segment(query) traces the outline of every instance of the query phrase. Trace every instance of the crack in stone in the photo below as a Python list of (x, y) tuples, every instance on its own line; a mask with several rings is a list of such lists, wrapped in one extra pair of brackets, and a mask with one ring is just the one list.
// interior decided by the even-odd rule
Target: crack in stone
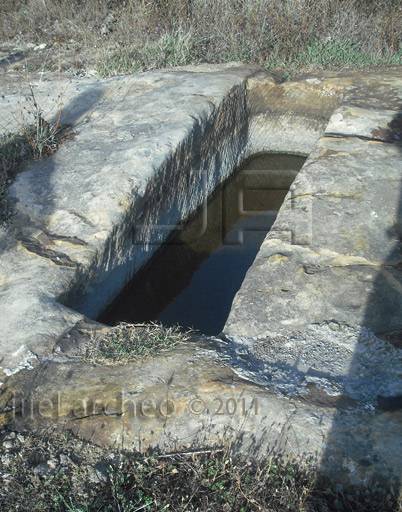
[[(325, 132), (324, 137), (339, 139), (343, 138), (348, 139), (357, 139), (368, 142), (380, 142), (386, 144), (395, 144), (400, 141), (397, 139), (388, 139), (379, 136), (377, 137), (373, 137), (355, 134), (346, 134), (331, 132)], [(375, 132), (378, 130), (374, 130)], [(377, 134), (380, 135), (380, 133)]]
[(72, 236), (59, 235), (44, 231), (46, 235), (50, 240), (54, 240), (61, 241), (69, 243), (73, 245), (77, 245), (84, 246), (89, 245), (84, 241), (77, 237), (73, 236)]
[(357, 193), (352, 194), (333, 192), (305, 192), (307, 193), (297, 194), (293, 194), (286, 200), (291, 200), (300, 198), (305, 197), (315, 197), (319, 198), (324, 197), (330, 197), (340, 199), (359, 199), (363, 196), (362, 195)]
[(95, 413), (77, 417), (71, 418), (71, 421), (76, 421), (83, 420), (88, 418), (97, 417), (103, 417), (101, 416), (108, 417), (122, 417), (123, 415), (123, 413), (122, 412), (118, 413), (117, 412), (113, 413), (108, 413), (103, 412), (99, 413)]
[(69, 213), (75, 216), (79, 219), (86, 224), (91, 227), (95, 227), (95, 224), (88, 219), (82, 214), (73, 209), (69, 209), (68, 212)]
[(68, 256), (62, 253), (43, 247), (41, 244), (34, 240), (25, 238), (19, 240), (22, 246), (28, 251), (40, 257), (48, 259), (58, 266), (63, 266), (73, 268), (75, 268), (79, 265), (75, 262)]
[(401, 266), (402, 262), (400, 261), (393, 263), (385, 263), (369, 262), (369, 261), (365, 263), (361, 262), (355, 262), (334, 264), (328, 263), (330, 264), (321, 265), (307, 264), (303, 265), (304, 271), (308, 274), (312, 274), (320, 272), (326, 271), (332, 268), (338, 268), (361, 267), (365, 267), (381, 269), (385, 271), (388, 269), (393, 269), (397, 268)]
[(291, 257), (293, 255), (316, 257), (320, 258), (322, 262), (306, 262), (301, 264), (306, 266), (317, 267), (337, 267), (362, 266), (385, 269), (390, 268), (397, 268), (402, 266), (402, 260), (398, 260), (385, 262), (373, 261), (361, 256), (356, 256), (340, 253), (327, 249), (315, 250), (312, 248), (304, 245), (287, 243), (279, 239), (274, 239), (280, 242), (279, 244), (278, 250), (269, 255), (268, 260), (276, 255), (286, 254), (287, 258)]

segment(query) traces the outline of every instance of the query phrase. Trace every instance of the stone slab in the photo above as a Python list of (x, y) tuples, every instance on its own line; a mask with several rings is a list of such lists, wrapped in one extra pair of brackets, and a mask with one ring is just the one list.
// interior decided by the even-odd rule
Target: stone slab
[[(402, 97), (402, 71), (398, 68), (376, 73), (330, 74), (279, 84), (263, 71), (237, 65), (193, 68), (71, 85), (71, 108), (64, 109), (77, 134), (50, 159), (29, 165), (18, 177), (9, 193), (16, 206), (13, 223), (1, 236), (0, 275), (0, 350), (3, 368), (0, 421), (10, 421), (10, 399), (16, 391), (37, 403), (63, 388), (64, 404), (55, 417), (19, 418), (21, 428), (55, 424), (102, 445), (121, 443), (131, 449), (159, 446), (166, 449), (224, 441), (228, 429), (244, 450), (259, 449), (262, 455), (276, 446), (289, 455), (319, 455), (323, 470), (340, 481), (367, 483), (374, 475), (399, 482), (401, 467), (401, 329), (402, 307), (400, 229), (400, 192), (402, 169), (399, 110)], [(244, 158), (262, 151), (284, 151), (310, 156), (295, 180), (276, 221), (236, 297), (221, 340), (203, 340), (145, 362), (117, 367), (92, 365), (57, 348), (89, 316), (94, 318), (148, 258), (176, 224), (189, 215)], [(178, 409), (172, 417), (130, 418), (127, 410), (97, 411), (74, 418), (76, 399), (87, 395), (91, 401), (113, 399), (122, 390), (142, 403), (149, 399), (160, 401), (171, 392)], [(216, 399), (241, 401), (241, 397), (258, 398), (265, 413), (243, 420), (241, 413), (218, 415), (208, 406), (199, 416), (187, 408), (189, 403), (213, 404)], [(0, 113), (17, 107), (15, 91), (9, 93)], [(50, 82), (43, 90), (44, 97), (54, 88)], [(78, 333), (78, 343), (84, 342), (86, 334)]]
[[(10, 190), (10, 201), (14, 203), (14, 215), (11, 225), (0, 233), (0, 241), (1, 365), (7, 374), (27, 365), (38, 356), (51, 352), (54, 341), (86, 314), (95, 318), (176, 225), (198, 207), (206, 197), (239, 163), (247, 140), (247, 118), (244, 91), (246, 78), (254, 73), (254, 68), (234, 66), (194, 71), (156, 72), (101, 81), (68, 81), (64, 83), (40, 80), (32, 85), (38, 103), (53, 106), (63, 85), (68, 100), (63, 107), (63, 122), (73, 125), (74, 137), (63, 144), (53, 156), (30, 164), (17, 177)], [(20, 87), (9, 85), (0, 105), (0, 115), (10, 120), (18, 115), (21, 96)], [(71, 304), (78, 312), (66, 307)]]

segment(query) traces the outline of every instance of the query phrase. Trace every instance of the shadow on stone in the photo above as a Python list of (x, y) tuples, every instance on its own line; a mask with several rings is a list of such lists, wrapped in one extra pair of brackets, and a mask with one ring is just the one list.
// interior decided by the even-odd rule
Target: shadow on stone
[[(325, 474), (337, 474), (341, 477), (347, 474), (363, 483), (366, 490), (370, 492), (376, 487), (390, 489), (395, 498), (395, 508), (390, 508), (384, 503), (384, 510), (399, 510), (396, 500), (400, 492), (402, 474), (394, 472), (399, 466), (402, 450), (401, 426), (402, 422), (402, 387), (401, 376), (397, 369), (398, 364), (402, 359), (402, 283), (400, 270), (402, 263), (402, 199), (400, 191), (394, 224), (388, 231), (388, 235), (394, 247), (378, 265), (367, 265), (367, 284), (371, 289), (361, 326), (359, 338), (353, 354), (349, 370), (343, 381), (343, 391), (345, 395), (355, 397), (359, 401), (357, 407), (352, 404), (345, 408), (341, 402), (342, 398), (336, 401), (336, 411), (321, 462)], [(377, 138), (381, 134), (382, 144), (393, 144), (398, 146), (402, 154), (402, 113), (397, 113), (387, 127), (374, 130), (373, 135)], [(340, 510), (350, 510), (341, 506)]]

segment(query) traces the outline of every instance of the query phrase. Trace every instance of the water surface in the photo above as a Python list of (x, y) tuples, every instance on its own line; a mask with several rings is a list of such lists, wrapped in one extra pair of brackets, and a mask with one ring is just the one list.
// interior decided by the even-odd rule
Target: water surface
[(304, 157), (280, 154), (265, 154), (252, 157), (213, 193), (207, 204), (170, 237), (149, 262), (137, 274), (99, 319), (103, 323), (158, 321), (167, 326), (176, 325), (195, 329), (207, 335), (216, 335), (221, 332), (228, 316), (235, 295), (242, 283), (248, 269), (252, 264), (263, 241), (274, 222), (279, 209), (295, 176), (305, 161)]

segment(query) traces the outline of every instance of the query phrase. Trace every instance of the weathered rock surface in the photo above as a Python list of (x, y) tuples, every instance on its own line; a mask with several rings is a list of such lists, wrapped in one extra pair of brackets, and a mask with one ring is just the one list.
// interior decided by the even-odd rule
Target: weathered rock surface
[[(338, 404), (322, 455), (324, 464), (331, 464), (355, 476), (364, 467), (372, 469), (381, 459), (394, 468), (398, 480), (401, 472), (399, 465), (393, 467), (392, 454), (402, 454), (402, 442), (396, 427), (401, 417), (402, 382), (400, 377), (402, 368), (401, 336), (402, 328), (402, 287), (400, 229), (401, 220), (402, 154), (401, 112), (398, 108), (402, 98), (401, 72), (381, 78), (366, 75), (354, 86), (346, 79), (342, 100), (332, 115), (326, 129), (293, 184), (273, 228), (267, 237), (235, 300), (224, 331), (248, 364), (252, 377), (289, 397), (318, 394), (325, 400), (347, 405), (345, 411)], [(353, 446), (344, 443), (343, 429), (353, 438)]]
[[(258, 448), (261, 455), (275, 446), (290, 454), (318, 454), (324, 470), (336, 478), (361, 483), (375, 475), (399, 481), (402, 470), (401, 410), (402, 384), (401, 334), (402, 320), (400, 226), (401, 220), (400, 191), (402, 171), (400, 104), (402, 99), (402, 72), (396, 68), (377, 74), (330, 75), (281, 84), (260, 71), (235, 65), (149, 73), (135, 77), (76, 83), (77, 93), (66, 113), (78, 133), (50, 159), (28, 166), (11, 188), (16, 213), (11, 230), (3, 234), (0, 260), (1, 364), (7, 375), (31, 364), (35, 368), (14, 373), (2, 386), (3, 422), (14, 421), (22, 427), (55, 423), (97, 443), (144, 449), (158, 445), (166, 449), (237, 439), (240, 449)], [(277, 219), (237, 295), (222, 340), (199, 341), (145, 362), (114, 367), (92, 365), (73, 356), (61, 341), (64, 335), (85, 339), (85, 333), (73, 331), (87, 315), (94, 318), (163, 241), (171, 228), (197, 207), (243, 158), (261, 151), (288, 151), (309, 157), (292, 186)], [(35, 415), (20, 411), (18, 419), (13, 418), (13, 393), (34, 405)], [(10, 91), (0, 109), (9, 111), (15, 98)]]
[[(253, 68), (223, 67), (216, 72), (155, 72), (133, 77), (102, 81), (70, 81), (65, 86), (69, 100), (63, 108), (63, 122), (74, 125), (75, 139), (66, 142), (52, 158), (33, 163), (17, 177), (10, 191), (10, 198), (15, 204), (15, 216), (11, 228), (1, 234), (0, 247), (1, 319), (0, 364), (8, 374), (38, 355), (45, 355), (51, 351), (55, 339), (75, 324), (83, 316), (61, 304), (71, 305), (81, 313), (96, 317), (130, 277), (152, 254), (177, 223), (198, 207), (206, 197), (241, 161), (247, 141), (248, 121), (245, 92), (246, 78), (256, 72)], [(39, 82), (33, 86), (38, 103), (53, 106), (60, 93), (61, 83)], [(19, 113), (20, 88), (14, 88), (4, 95), (0, 109), (10, 121)]]
[[(284, 90), (277, 110), (263, 111), (259, 90), (260, 81), (273, 90), (272, 102), (278, 94), (274, 81), (254, 68), (224, 65), (220, 66), (203, 66), (171, 72), (155, 72), (107, 80), (38, 81), (32, 84), (37, 102), (52, 112), (64, 100), (62, 122), (73, 126), (75, 135), (50, 158), (30, 164), (17, 178), (10, 191), (15, 213), (11, 228), (0, 234), (0, 272), (2, 315), (0, 319), (3, 338), (0, 342), (1, 366), (8, 374), (52, 350), (55, 339), (83, 318), (81, 313), (95, 318), (120, 290), (138, 268), (147, 261), (173, 228), (199, 206), (213, 189), (232, 172), (241, 161), (252, 153), (269, 149), (286, 151), (288, 140), (294, 140), (293, 152), (308, 154), (325, 126), (329, 108), (327, 101), (332, 105), (334, 93), (326, 94), (321, 101), (323, 112), (306, 111), (304, 132), (295, 139), (290, 99), (295, 92)], [(0, 113), (8, 129), (15, 128), (21, 108), (21, 97), (30, 91), (29, 86), (17, 85), (7, 77), (0, 103)], [(303, 97), (313, 95), (317, 85), (302, 85)], [(256, 75), (255, 85), (246, 81)], [(302, 122), (302, 107), (297, 118)]]

